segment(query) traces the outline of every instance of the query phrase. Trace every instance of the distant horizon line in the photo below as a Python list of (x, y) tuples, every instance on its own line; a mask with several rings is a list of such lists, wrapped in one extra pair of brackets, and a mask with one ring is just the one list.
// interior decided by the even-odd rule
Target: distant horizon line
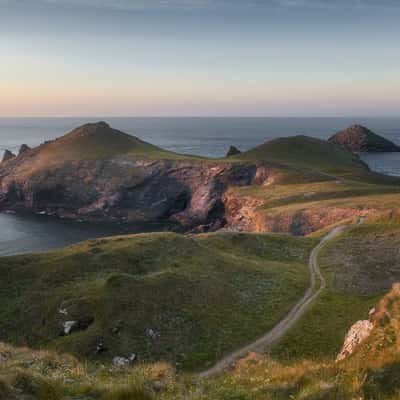
[(237, 119), (243, 119), (247, 118), (252, 119), (258, 118), (263, 119), (263, 118), (286, 119), (306, 119), (311, 118), (330, 119), (335, 118), (339, 119), (350, 118), (400, 118), (400, 114), (396, 115), (389, 114), (387, 115), (335, 115), (331, 116), (327, 115), (320, 116), (312, 115), (290, 115), (284, 116), (262, 115), (243, 115), (239, 116), (225, 115), (172, 115), (168, 116), (164, 115), (87, 115), (45, 116), (47, 115), (39, 116), (0, 116), (0, 119), (79, 119), (85, 118), (98, 120), (110, 118), (114, 119), (121, 118), (135, 118), (150, 119), (154, 118), (165, 119), (172, 119), (176, 118), (183, 119), (220, 119), (224, 118)]

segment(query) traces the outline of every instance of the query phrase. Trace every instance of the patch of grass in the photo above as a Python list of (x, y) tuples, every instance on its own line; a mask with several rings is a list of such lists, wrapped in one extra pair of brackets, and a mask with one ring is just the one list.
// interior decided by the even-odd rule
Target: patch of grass
[[(210, 365), (225, 353), (253, 340), (275, 325), (304, 293), (309, 283), (307, 264), (309, 251), (316, 243), (312, 239), (273, 235), (223, 233), (198, 236), (186, 236), (169, 233), (135, 235), (90, 241), (55, 252), (39, 255), (27, 255), (0, 259), (0, 328), (4, 340), (21, 345), (50, 348), (74, 354), (81, 357), (109, 362), (115, 356), (126, 356), (134, 352), (143, 361), (168, 360), (181, 369), (199, 369)], [(81, 320), (88, 326), (68, 336), (60, 336), (62, 323), (67, 320)], [(102, 342), (105, 351), (97, 354), (95, 348)], [(67, 309), (68, 315), (61, 314), (59, 309)]]

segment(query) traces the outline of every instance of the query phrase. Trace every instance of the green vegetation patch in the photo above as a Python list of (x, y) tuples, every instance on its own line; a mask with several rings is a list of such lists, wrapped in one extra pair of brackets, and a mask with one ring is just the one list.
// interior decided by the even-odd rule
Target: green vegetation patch
[(232, 158), (232, 159), (251, 160), (263, 160), (272, 161), (314, 169), (328, 173), (337, 174), (367, 170), (365, 164), (356, 156), (352, 153), (326, 141), (306, 136), (301, 135), (292, 137), (274, 139)]
[[(315, 244), (315, 240), (275, 235), (224, 233), (196, 236), (186, 236), (170, 233), (137, 235), (90, 241), (59, 251), (38, 255), (26, 255), (0, 259), (0, 330), (4, 341), (35, 347), (45, 347), (87, 358), (110, 362), (114, 356), (127, 356), (134, 353), (142, 360), (166, 360), (183, 369), (198, 369), (210, 365), (224, 354), (259, 337), (277, 323), (304, 293), (309, 283), (307, 263), (310, 250)], [(63, 335), (63, 325), (67, 321), (79, 321), (80, 327), (68, 335)]]

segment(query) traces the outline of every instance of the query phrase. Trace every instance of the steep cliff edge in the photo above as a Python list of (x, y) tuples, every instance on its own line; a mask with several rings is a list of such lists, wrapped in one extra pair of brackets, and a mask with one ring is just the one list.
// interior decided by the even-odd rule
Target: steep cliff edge
[(27, 149), (18, 156), (0, 165), (0, 208), (5, 209), (27, 209), (35, 212), (69, 218), (82, 218), (92, 220), (113, 220), (158, 222), (163, 221), (176, 222), (187, 229), (196, 228), (202, 230), (221, 228), (225, 223), (222, 196), (228, 187), (260, 183), (269, 175), (274, 173), (274, 169), (254, 163), (227, 163), (182, 156), (159, 148), (111, 128), (104, 121), (96, 124), (87, 124), (58, 139), (31, 150)]

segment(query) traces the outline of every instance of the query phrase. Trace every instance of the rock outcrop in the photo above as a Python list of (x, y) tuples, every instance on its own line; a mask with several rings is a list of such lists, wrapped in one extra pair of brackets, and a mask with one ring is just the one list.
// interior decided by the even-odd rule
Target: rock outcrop
[(4, 152), (2, 160), (2, 162), (5, 162), (10, 160), (16, 157), (15, 154), (10, 151), (11, 150), (6, 149)]
[(333, 135), (328, 141), (341, 146), (354, 153), (365, 152), (396, 152), (400, 151), (400, 147), (388, 140), (374, 133), (365, 127), (360, 125), (354, 125)]
[(22, 144), (19, 149), (19, 151), (18, 155), (20, 155), (30, 150), (30, 147), (28, 145), (24, 144)]
[(230, 147), (226, 155), (226, 157), (229, 157), (241, 154), (243, 153), (235, 146), (230, 146)]
[(346, 335), (344, 343), (342, 348), (336, 359), (337, 362), (343, 360), (347, 357), (352, 354), (358, 345), (368, 338), (374, 326), (370, 320), (360, 320), (355, 323), (350, 329)]

